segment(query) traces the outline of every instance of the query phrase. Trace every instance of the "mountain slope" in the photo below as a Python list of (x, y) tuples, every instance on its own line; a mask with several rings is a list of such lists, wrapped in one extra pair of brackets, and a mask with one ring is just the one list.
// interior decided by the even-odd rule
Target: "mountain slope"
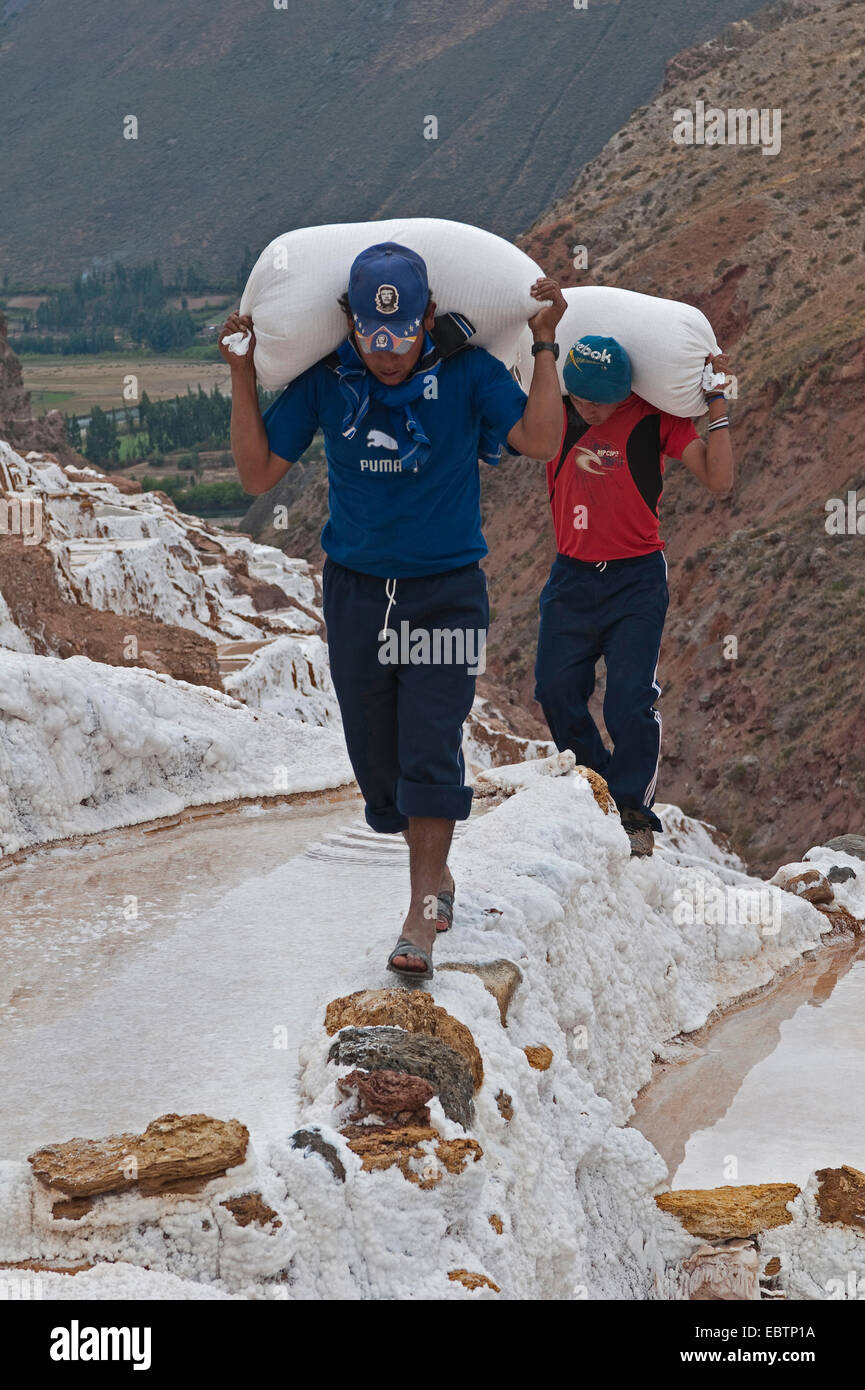
[[(730, 500), (712, 499), (681, 466), (668, 469), (661, 532), (668, 540), (672, 599), (660, 669), (666, 737), (658, 793), (723, 827), (757, 870), (773, 867), (792, 844), (808, 845), (865, 821), (861, 656), (865, 614), (861, 536), (826, 534), (826, 500), (858, 493), (865, 511), (865, 480), (858, 440), (865, 367), (865, 104), (858, 76), (865, 39), (865, 5), (819, 2), (774, 5), (672, 60), (662, 92), (623, 127), (560, 200), (520, 240), (525, 249), (565, 283), (608, 283), (694, 302), (710, 316), (723, 346), (732, 352), (740, 395), (731, 408), (739, 478)], [(534, 712), (532, 668), (537, 630), (537, 600), (555, 550), (542, 468), (523, 459), (481, 472), (493, 619), (488, 670), (501, 704)], [(781, 152), (767, 157), (751, 146), (679, 147), (672, 140), (673, 112), (699, 99), (726, 108), (753, 104), (782, 110)], [(292, 481), (285, 538), (271, 528), (277, 491), (255, 503), (246, 522), (259, 537), (314, 559), (327, 492), (317, 464)], [(589, 272), (574, 270), (571, 247), (588, 246)], [(739, 640), (736, 661), (723, 657), (726, 636)]]
[[(658, 85), (666, 59), (683, 43), (712, 34), (718, 21), (712, 0), (670, 0), (650, 12), (637, 0), (593, 0), (584, 12), (552, 0), (404, 0), (320, 0), (314, 7), (292, 0), (281, 10), (267, 3), (241, 12), (228, 0), (148, 0), (145, 12), (102, 0), (72, 9), (61, 0), (32, 0), (3, 10), (0, 32), (0, 185), (4, 189), (0, 268), (28, 281), (75, 276), (99, 259), (158, 257), (169, 266), (195, 258), (212, 270), (237, 271), (245, 243), (256, 250), (290, 226), (400, 214), (456, 217), (514, 236), (563, 190), (577, 168)], [(756, 0), (731, 0), (725, 11), (731, 18), (753, 12)], [(424, 119), (433, 114), (439, 121), (438, 140), (424, 139)], [(124, 117), (138, 117), (138, 140), (123, 139)]]
[[(731, 500), (712, 499), (681, 466), (670, 469), (662, 506), (662, 535), (668, 538), (672, 599), (661, 663), (666, 744), (658, 792), (721, 824), (754, 866), (769, 866), (786, 844), (834, 835), (865, 818), (861, 657), (865, 612), (861, 535), (827, 535), (827, 500), (865, 491), (858, 430), (865, 369), (865, 106), (860, 77), (865, 31), (865, 5), (819, 2), (775, 5), (672, 61), (664, 89), (585, 169), (569, 193), (521, 239), (525, 249), (575, 284), (570, 247), (583, 242), (590, 251), (584, 282), (613, 284), (694, 302), (710, 316), (723, 346), (732, 353), (740, 391), (731, 411), (739, 477)], [(491, 586), (522, 640), (516, 650), (503, 622), (494, 638), (490, 665), (527, 695), (536, 594), (551, 544), (541, 480), (521, 480), (516, 498), (505, 476), (487, 480)], [(782, 142), (776, 157), (749, 146), (674, 146), (672, 112), (700, 98), (723, 109), (751, 105), (782, 110)], [(504, 539), (516, 528), (530, 561), (517, 585)], [(738, 660), (724, 658), (722, 637), (738, 638)]]

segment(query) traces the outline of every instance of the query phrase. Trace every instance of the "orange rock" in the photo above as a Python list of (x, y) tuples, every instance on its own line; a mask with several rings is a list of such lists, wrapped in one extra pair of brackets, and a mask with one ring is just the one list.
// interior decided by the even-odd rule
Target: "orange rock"
[(660, 1209), (676, 1217), (690, 1234), (707, 1239), (727, 1239), (752, 1236), (764, 1230), (791, 1223), (792, 1217), (786, 1207), (800, 1192), (795, 1184), (769, 1183), (758, 1185), (728, 1186), (713, 1189), (672, 1191), (657, 1195), (654, 1200)]
[(589, 781), (594, 798), (606, 816), (615, 807), (615, 803), (609, 791), (608, 784), (602, 776), (593, 770), (583, 765), (576, 765), (575, 771)]
[(764, 1277), (769, 1278), (773, 1277), (779, 1273), (781, 1269), (781, 1263), (780, 1258), (776, 1256), (771, 1258), (767, 1264), (763, 1272)]
[(260, 1192), (251, 1192), (220, 1202), (222, 1206), (232, 1214), (237, 1224), (244, 1227), (253, 1222), (262, 1226), (272, 1225), (274, 1229), (281, 1227), (282, 1223), (277, 1214), (264, 1200)]
[(468, 1028), (434, 1003), (432, 996), (421, 990), (384, 989), (362, 991), (331, 1001), (326, 1008), (325, 1027), (329, 1036), (347, 1027), (394, 1026), (412, 1033), (421, 1033), (433, 1036), (463, 1056), (470, 1068), (475, 1089), (479, 1089), (483, 1080), (483, 1064), (481, 1055)]
[[(27, 1270), (39, 1273), (44, 1272), (58, 1273), (72, 1275), (95, 1268), (94, 1263), (84, 1263), (73, 1265), (63, 1265), (37, 1260), (24, 1260), (16, 1262), (0, 1262), (0, 1270), (8, 1269), (13, 1270)], [(114, 1261), (107, 1261), (101, 1260), (96, 1263), (114, 1263)]]
[(112, 473), (109, 480), (122, 494), (135, 494), (142, 492), (142, 486), (137, 480), (118, 474)]
[[(363, 1170), (368, 1172), (382, 1170), (395, 1166), (399, 1168), (405, 1178), (425, 1189), (433, 1187), (442, 1179), (442, 1169), (455, 1174), (461, 1173), (468, 1162), (473, 1162), (482, 1157), (483, 1151), (478, 1143), (471, 1139), (444, 1140), (433, 1130), (417, 1126), (408, 1126), (400, 1130), (374, 1131), (358, 1136), (356, 1126), (350, 1130), (349, 1148), (361, 1158)], [(432, 1139), (435, 1158), (422, 1146)]]
[(514, 963), (504, 959), (500, 959), (486, 963), (442, 962), (436, 968), (440, 971), (449, 970), (476, 974), (481, 980), (484, 986), (495, 998), (498, 1004), (502, 1026), (507, 1026), (507, 1013), (517, 988), (523, 977), (522, 972)]
[(52, 1207), (52, 1218), (57, 1219), (78, 1220), (89, 1212), (94, 1207), (94, 1200), (88, 1197), (81, 1197), (55, 1202)]
[(457, 1269), (448, 1272), (448, 1280), (455, 1282), (459, 1282), (471, 1290), (487, 1286), (496, 1292), (500, 1292), (500, 1288), (488, 1276), (463, 1269)]
[(510, 1121), (513, 1117), (514, 1112), (513, 1107), (512, 1097), (507, 1093), (500, 1089), (496, 1096), (496, 1103), (500, 1113), (506, 1121)]
[[(836, 903), (830, 907), (815, 902), (814, 906), (833, 923), (832, 935), (861, 934), (865, 928), (865, 921), (857, 918), (843, 905)], [(824, 942), (829, 939), (825, 934), (822, 938)]]
[(488, 1218), (489, 1223), (493, 1228), (497, 1234), (501, 1235), (504, 1229), (503, 1222), (500, 1216), (496, 1214), (491, 1214)]
[(531, 1067), (537, 1070), (544, 1071), (550, 1068), (553, 1058), (553, 1053), (551, 1049), (543, 1044), (536, 1046), (525, 1046), (523, 1050)]
[(167, 1114), (151, 1122), (142, 1135), (126, 1133), (95, 1140), (75, 1138), (64, 1143), (46, 1146), (28, 1157), (35, 1176), (50, 1188), (77, 1198), (138, 1187), (142, 1192), (193, 1191), (245, 1161), (249, 1136), (246, 1127), (236, 1120), (223, 1121), (201, 1114), (182, 1116)]
[(822, 904), (829, 905), (834, 902), (834, 893), (831, 885), (822, 873), (815, 869), (811, 869), (790, 877), (782, 886), (785, 890), (803, 898), (814, 905)]
[(821, 1222), (826, 1223), (841, 1223), (865, 1234), (865, 1173), (848, 1165), (835, 1169), (828, 1168), (816, 1171), (819, 1184), (816, 1198)]

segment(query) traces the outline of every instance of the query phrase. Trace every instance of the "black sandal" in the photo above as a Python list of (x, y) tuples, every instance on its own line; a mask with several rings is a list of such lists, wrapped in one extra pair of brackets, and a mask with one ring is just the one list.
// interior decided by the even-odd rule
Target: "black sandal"
[[(424, 981), (433, 978), (434, 970), (432, 963), (431, 952), (420, 947), (401, 936), (388, 959), (387, 970), (407, 980), (416, 981)], [(422, 971), (404, 967), (397, 967), (393, 962), (396, 955), (409, 956), (415, 956), (424, 962), (426, 969)]]
[[(438, 895), (436, 925), (437, 932), (445, 932), (451, 928), (453, 921), (455, 891), (442, 890)], [(445, 922), (445, 926), (438, 926), (441, 921)]]

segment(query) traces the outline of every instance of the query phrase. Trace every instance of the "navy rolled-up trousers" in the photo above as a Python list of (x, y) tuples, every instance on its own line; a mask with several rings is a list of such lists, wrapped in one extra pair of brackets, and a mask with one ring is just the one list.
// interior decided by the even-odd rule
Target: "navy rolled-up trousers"
[[(485, 575), (476, 562), (441, 574), (390, 581), (351, 570), (328, 558), (323, 570), (323, 600), (331, 673), (341, 712), (349, 757), (364, 799), (366, 821), (376, 832), (393, 833), (407, 828), (409, 817), (434, 817), (452, 820), (466, 819), (470, 813), (473, 789), (466, 786), (462, 741), (463, 725), (474, 699), (479, 652), (487, 634), (489, 610)], [(400, 639), (398, 655), (408, 659), (382, 662), (379, 655), (385, 650), (378, 637), (386, 627)], [(428, 634), (430, 661), (412, 659), (424, 654), (423, 633)], [(387, 584), (396, 598), (391, 606)]]
[[(540, 598), (540, 628), (535, 674), (535, 697), (540, 703), (558, 750), (571, 749), (579, 761), (604, 776), (618, 807), (642, 811), (656, 830), (663, 827), (651, 809), (654, 799), (661, 743), (661, 717), (654, 705), (661, 691), (656, 679), (660, 645), (669, 598), (666, 563), (662, 550), (638, 557), (609, 561), (601, 566), (558, 554)], [(595, 686), (596, 663), (603, 654), (607, 671), (603, 718), (614, 745), (612, 753), (606, 748), (587, 706)]]

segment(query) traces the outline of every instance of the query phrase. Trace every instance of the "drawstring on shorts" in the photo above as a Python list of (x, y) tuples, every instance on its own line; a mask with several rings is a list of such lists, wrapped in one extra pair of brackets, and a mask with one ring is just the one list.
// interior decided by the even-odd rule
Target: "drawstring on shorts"
[(379, 634), (379, 641), (383, 641), (387, 640), (388, 623), (391, 609), (396, 599), (396, 588), (397, 582), (396, 578), (387, 579), (385, 586), (386, 592), (389, 602), (386, 610), (386, 614), (382, 630)]

